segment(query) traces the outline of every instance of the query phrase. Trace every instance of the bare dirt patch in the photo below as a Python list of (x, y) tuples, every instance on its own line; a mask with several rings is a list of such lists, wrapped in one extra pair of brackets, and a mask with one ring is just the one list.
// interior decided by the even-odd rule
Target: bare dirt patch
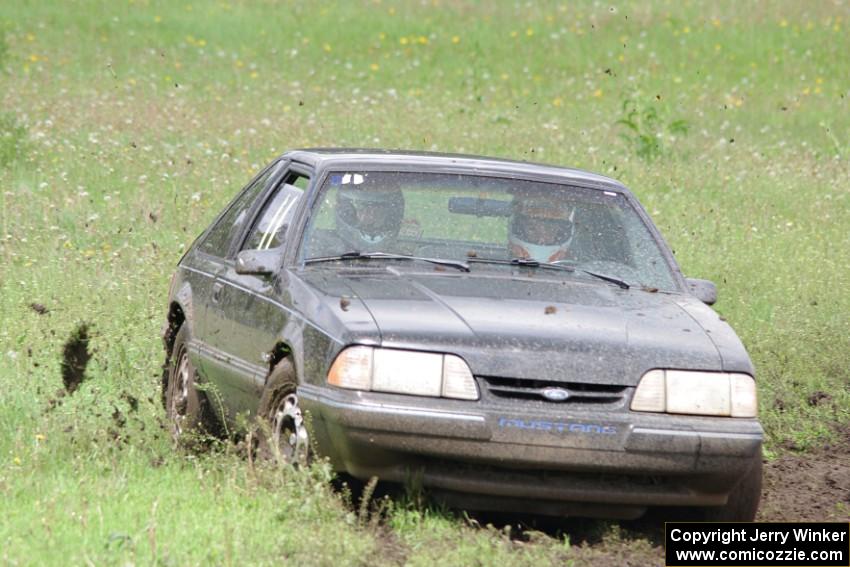
[(822, 448), (804, 453), (788, 453), (765, 466), (764, 483), (760, 508), (757, 521), (850, 521), (850, 425), (838, 430), (838, 440)]
[(378, 524), (370, 527), (370, 531), (374, 534), (377, 545), (376, 554), (380, 556), (385, 565), (404, 565), (410, 552), (409, 547), (390, 529), (382, 524)]

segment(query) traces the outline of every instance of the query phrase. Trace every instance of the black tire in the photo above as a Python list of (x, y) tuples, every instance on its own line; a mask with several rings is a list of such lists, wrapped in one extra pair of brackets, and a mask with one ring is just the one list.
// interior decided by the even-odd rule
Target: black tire
[(258, 411), (257, 452), (261, 458), (272, 459), (281, 464), (298, 467), (307, 465), (312, 458), (308, 430), (299, 406), (296, 392), (297, 382), (295, 370), (290, 359), (286, 358), (277, 364), (271, 372), (259, 404)]
[(206, 394), (196, 387), (198, 375), (188, 355), (189, 328), (184, 324), (176, 334), (171, 355), (167, 361), (164, 402), (172, 436), (176, 442), (193, 446), (211, 436), (215, 436), (218, 430)]
[(762, 458), (760, 450), (754, 459), (749, 471), (734, 488), (728, 498), (726, 505), (717, 507), (705, 507), (694, 509), (700, 521), (713, 522), (749, 522), (754, 520), (760, 502), (762, 483)]

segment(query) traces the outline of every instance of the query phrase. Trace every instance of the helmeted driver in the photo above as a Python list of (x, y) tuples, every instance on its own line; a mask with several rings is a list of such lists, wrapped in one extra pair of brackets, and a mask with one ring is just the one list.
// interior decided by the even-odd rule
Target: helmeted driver
[(370, 182), (368, 175), (356, 174), (347, 174), (342, 177), (337, 193), (336, 220), (337, 233), (353, 251), (364, 252), (387, 251), (395, 241), (401, 227), (404, 215), (404, 197), (399, 187), (383, 176), (379, 177), (381, 184)]
[(574, 226), (575, 208), (554, 197), (518, 194), (513, 198), (512, 213), (509, 229), (509, 247), (512, 257), (532, 259), (541, 262), (552, 262), (569, 259), (569, 248), (574, 236), (575, 230)]

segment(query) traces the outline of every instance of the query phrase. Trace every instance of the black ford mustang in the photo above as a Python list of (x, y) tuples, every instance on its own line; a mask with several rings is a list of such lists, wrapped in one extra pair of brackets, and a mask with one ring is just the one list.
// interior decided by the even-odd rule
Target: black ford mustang
[(285, 461), (302, 462), (315, 454), (327, 457), (336, 469), (359, 478), (403, 482), (415, 475), (429, 491), (465, 508), (635, 518), (651, 506), (688, 506), (711, 520), (752, 520), (760, 495), (762, 427), (758, 424), (753, 365), (735, 333), (710, 307), (717, 295), (711, 282), (684, 278), (663, 239), (633, 195), (617, 181), (583, 171), (479, 157), (379, 151), (314, 149), (285, 153), (251, 181), (181, 259), (171, 285), (163, 334), (167, 354), (164, 402), (177, 439), (217, 421), (235, 424), (240, 414), (259, 418), (268, 445)]

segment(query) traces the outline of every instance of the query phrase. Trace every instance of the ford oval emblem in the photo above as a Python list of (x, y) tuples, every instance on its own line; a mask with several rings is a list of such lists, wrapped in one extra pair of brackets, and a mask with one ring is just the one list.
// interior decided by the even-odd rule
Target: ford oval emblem
[(561, 402), (567, 400), (570, 396), (569, 392), (564, 389), (556, 387), (548, 387), (543, 389), (541, 393), (545, 398), (551, 401), (557, 402)]

